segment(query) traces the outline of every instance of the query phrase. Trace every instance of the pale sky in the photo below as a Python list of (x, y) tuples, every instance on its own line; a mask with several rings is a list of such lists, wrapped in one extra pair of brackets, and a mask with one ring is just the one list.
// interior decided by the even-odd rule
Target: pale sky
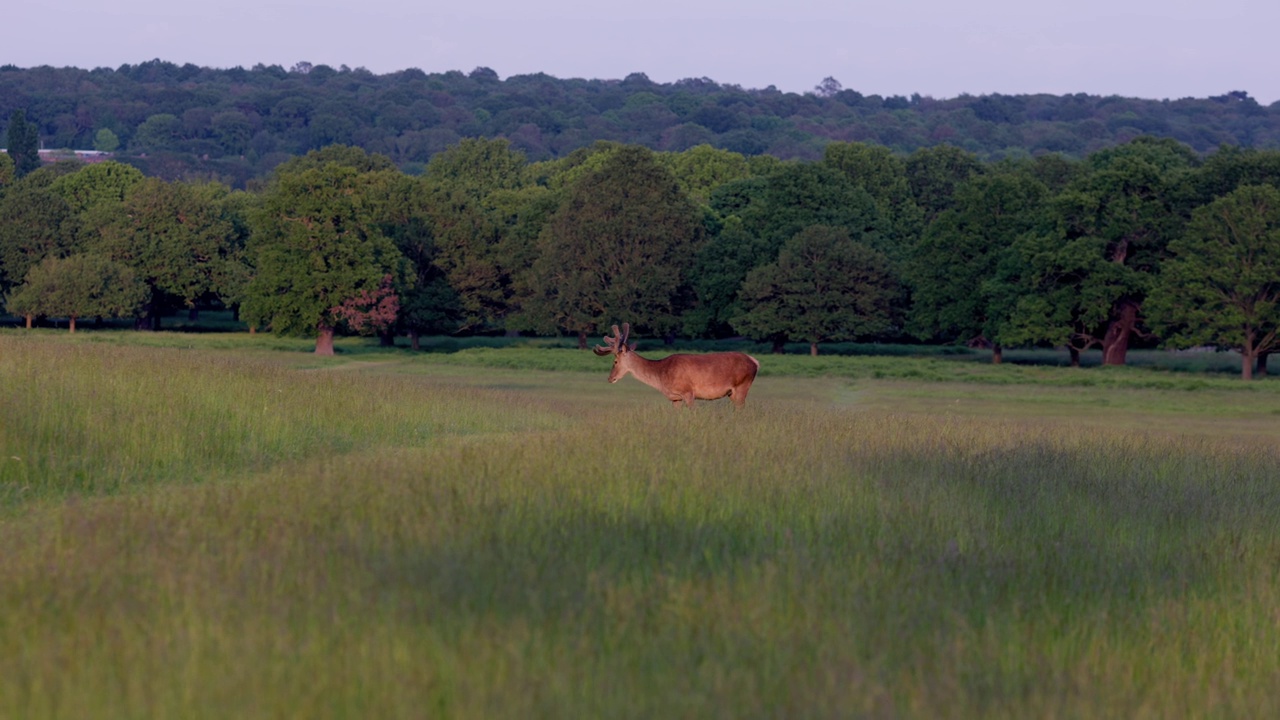
[(524, 0), (110, 0), (9, 0), (0, 15), (6, 30), (0, 38), (0, 64), (111, 67), (154, 59), (213, 67), (308, 63), (363, 67), (380, 74), (415, 67), (430, 73), (488, 67), (503, 77), (540, 72), (559, 77), (617, 79), (638, 71), (661, 83), (701, 76), (725, 84), (805, 93), (828, 76), (863, 94), (953, 96), (961, 94), (1085, 93), (1158, 99), (1209, 96), (1243, 89), (1264, 105), (1280, 100), (1280, 3), (1275, 0), (1076, 0), (1050, 3), (1033, 0), (880, 0), (874, 3), (827, 0)]

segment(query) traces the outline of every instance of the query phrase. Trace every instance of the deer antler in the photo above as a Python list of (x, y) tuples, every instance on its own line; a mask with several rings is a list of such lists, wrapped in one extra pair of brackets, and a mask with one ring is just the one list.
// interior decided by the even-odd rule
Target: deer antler
[(620, 336), (617, 324), (612, 326), (613, 336), (611, 337), (607, 335), (603, 337), (604, 345), (594, 347), (593, 351), (596, 355), (601, 356), (613, 354), (618, 352)]
[(626, 346), (626, 341), (629, 335), (630, 328), (629, 323), (624, 322), (622, 331), (620, 333), (618, 325), (612, 325), (612, 337), (606, 335), (603, 339), (605, 345), (592, 348), (595, 354), (600, 356), (613, 354), (617, 354), (620, 350)]

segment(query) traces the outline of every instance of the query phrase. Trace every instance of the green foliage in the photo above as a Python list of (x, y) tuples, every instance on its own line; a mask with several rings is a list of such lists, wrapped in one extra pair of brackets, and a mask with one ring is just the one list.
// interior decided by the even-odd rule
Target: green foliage
[(852, 242), (844, 229), (812, 225), (786, 242), (774, 262), (751, 271), (743, 283), (740, 295), (744, 312), (732, 320), (733, 326), (742, 333), (758, 338), (788, 337), (809, 341), (815, 355), (818, 342), (849, 340), (886, 331), (893, 325), (901, 293), (885, 256), (861, 243)]
[(523, 177), (527, 163), (524, 155), (511, 147), (509, 141), (504, 139), (493, 140), (466, 138), (456, 145), (433, 156), (427, 167), (426, 176), (434, 185), (445, 187), (451, 191), (461, 193), (474, 200), (478, 200), (498, 190), (513, 190), (523, 186)]
[[(516, 271), (526, 269), (530, 252), (547, 214), (557, 201), (544, 187), (527, 184), (528, 167), (523, 155), (512, 149), (506, 140), (469, 140), (433, 157), (421, 184), (425, 212), (429, 219), (435, 249), (430, 257), (418, 262), (421, 269), (434, 265), (456, 293), (454, 299), (461, 326), (468, 329), (501, 327), (514, 306)], [(432, 298), (445, 299), (439, 288), (429, 292)]]
[(612, 322), (629, 321), (638, 331), (664, 333), (675, 329), (689, 280), (688, 269), (704, 234), (699, 210), (648, 150), (632, 146), (609, 153), (599, 169), (580, 176), (542, 232), (538, 242), (539, 251), (526, 281), (530, 292), (519, 322), (542, 332), (567, 331), (582, 336)]
[(770, 262), (776, 255), (768, 244), (748, 231), (740, 217), (732, 215), (724, 221), (720, 230), (697, 250), (693, 264), (692, 282), (697, 303), (684, 313), (684, 332), (695, 337), (729, 335), (732, 330), (731, 319), (741, 313), (739, 293), (742, 283), (752, 269)]
[(48, 257), (31, 269), (24, 283), (8, 298), (7, 307), (10, 312), (19, 315), (38, 315), (75, 318), (84, 317), (130, 317), (140, 306), (146, 290), (130, 268), (100, 255), (85, 253), (64, 257)]
[(361, 173), (395, 170), (394, 164), (384, 155), (368, 152), (362, 148), (340, 144), (330, 144), (318, 149), (312, 150), (299, 157), (294, 157), (276, 167), (275, 172), (276, 177), (300, 173), (306, 170), (323, 168), (331, 164), (353, 169)]
[(910, 256), (908, 274), (913, 290), (909, 330), (922, 339), (942, 339), (953, 342), (966, 342), (982, 338), (1001, 345), (1007, 319), (1021, 291), (1017, 284), (1021, 268), (1017, 242), (1022, 235), (1041, 228), (1047, 208), (1048, 190), (1038, 181), (1017, 173), (993, 172), (971, 178), (956, 187), (953, 208), (943, 211), (927, 229)]
[(925, 222), (930, 222), (943, 212), (952, 207), (954, 194), (957, 186), (983, 171), (982, 165), (974, 154), (950, 145), (919, 149), (906, 159), (906, 173), (913, 197), (923, 214)]
[(707, 144), (700, 144), (681, 152), (658, 154), (658, 160), (671, 171), (683, 191), (697, 202), (708, 205), (713, 191), (723, 184), (750, 176), (751, 170), (746, 158), (738, 153), (715, 148)]
[(908, 179), (906, 162), (886, 147), (857, 143), (832, 143), (825, 148), (823, 163), (842, 172), (857, 186), (865, 190), (875, 201), (879, 216), (888, 220), (892, 228), (891, 236), (883, 246), (898, 260), (906, 253), (922, 229), (923, 214), (916, 202)]
[(84, 166), (75, 172), (59, 177), (49, 187), (65, 200), (71, 213), (77, 216), (104, 204), (119, 204), (131, 188), (143, 180), (145, 174), (131, 166), (113, 160)]
[(43, 171), (38, 171), (17, 182), (0, 199), (0, 291), (21, 283), (31, 268), (47, 257), (58, 257), (71, 252), (74, 247), (74, 235), (69, 224), (73, 216), (70, 208), (61, 195), (40, 184)]
[(267, 175), (283, 160), (332, 143), (353, 144), (386, 156), (400, 168), (419, 168), (463, 138), (502, 137), (532, 160), (559, 159), (601, 141), (644, 145), (656, 150), (684, 150), (703, 144), (754, 158), (819, 160), (826, 146), (855, 137), (904, 155), (947, 143), (986, 160), (1060, 152), (1074, 157), (1125, 142), (1140, 132), (1169, 137), (1207, 154), (1223, 143), (1264, 148), (1280, 147), (1280, 119), (1243, 93), (1169, 101), (1082, 95), (1002, 95), (919, 98), (865, 96), (848, 89), (821, 95), (780, 92), (774, 88), (748, 89), (703, 78), (667, 83), (555, 78), (541, 73), (496, 79), (487, 74), (411, 71), (382, 74), (317, 66), (305, 74), (270, 65), (228, 69), (184, 67), (158, 60), (111, 69), (48, 68), (12, 69), (0, 81), (3, 97), (19, 99), (44, 122), (37, 128), (47, 147), (91, 148), (101, 130), (111, 130), (125, 147), (120, 156), (167, 178), (214, 177), (236, 186)]
[(1025, 263), (1024, 285), (1006, 337), (1013, 343), (1038, 343), (1067, 344), (1081, 349), (1097, 345), (1117, 349), (1113, 361), (1121, 363), (1130, 333), (1141, 332), (1139, 310), (1152, 284), (1169, 242), (1180, 235), (1185, 219), (1178, 205), (1184, 183), (1193, 166), (1193, 157), (1175, 143), (1145, 139), (1089, 158), (1090, 172), (1074, 182), (1051, 202), (1055, 228), (1038, 237), (1034, 233), (1019, 240), (1019, 251)]
[(1280, 331), (1280, 191), (1273, 186), (1246, 185), (1196, 210), (1185, 234), (1170, 243), (1171, 259), (1164, 264), (1150, 308), (1151, 320), (1171, 346), (1215, 345), (1234, 349), (1242, 353), (1244, 378), (1252, 377), (1251, 365), (1259, 353), (1271, 352), (1280, 347), (1277, 336)]
[(783, 165), (774, 173), (758, 180), (753, 178), (726, 184), (716, 193), (712, 207), (725, 216), (736, 214), (741, 217), (747, 230), (768, 243), (775, 253), (785, 241), (813, 224), (846, 229), (851, 238), (883, 251), (894, 233), (890, 220), (880, 216), (875, 201), (867, 191), (853, 183), (843, 172), (818, 163), (793, 163)]
[(102, 128), (95, 134), (93, 146), (95, 150), (103, 152), (113, 152), (119, 149), (121, 143), (118, 136), (109, 128)]
[(12, 112), (8, 120), (6, 152), (13, 161), (15, 176), (21, 178), (39, 168), (41, 164), (39, 156), (39, 129), (35, 124), (27, 121), (25, 110), (19, 109)]
[(16, 178), (15, 169), (12, 158), (6, 153), (0, 153), (0, 198), (2, 198), (6, 189), (14, 182)]
[(153, 302), (160, 300), (157, 295), (171, 297), (181, 306), (192, 308), (197, 300), (209, 295), (230, 299), (239, 283), (245, 243), (243, 220), (233, 216), (227, 201), (229, 189), (217, 183), (166, 182), (157, 178), (148, 178), (129, 188), (124, 199), (103, 222), (95, 247), (115, 260), (129, 265), (147, 285)]
[(1207, 204), (1242, 186), (1267, 184), (1280, 187), (1280, 150), (1272, 149), (1265, 150), (1246, 147), (1223, 145), (1206, 158), (1188, 180), (1189, 204), (1196, 206)]
[(241, 312), (248, 323), (269, 326), (273, 332), (289, 335), (315, 335), (318, 329), (333, 328), (337, 323), (332, 309), (364, 290), (375, 290), (389, 273), (397, 283), (405, 284), (407, 268), (396, 245), (382, 233), (371, 197), (382, 173), (360, 171), (348, 166), (333, 163), (280, 174), (252, 218), (254, 229), (248, 249), (256, 273), (246, 289)]
[(135, 128), (130, 143), (130, 149), (139, 152), (156, 152), (176, 149), (183, 134), (182, 123), (180, 119), (171, 113), (158, 113), (149, 116)]

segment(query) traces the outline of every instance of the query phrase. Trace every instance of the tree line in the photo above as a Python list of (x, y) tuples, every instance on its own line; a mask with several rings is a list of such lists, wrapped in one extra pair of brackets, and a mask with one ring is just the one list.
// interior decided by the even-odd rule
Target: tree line
[(150, 328), (175, 308), (222, 302), (253, 327), (317, 337), (317, 352), (331, 352), (335, 332), (417, 336), (505, 331), (586, 337), (622, 320), (649, 336), (721, 338), (740, 335), (782, 345), (864, 339), (990, 346), (998, 363), (1004, 347), (1065, 346), (1077, 363), (1081, 351), (1098, 347), (1106, 364), (1123, 365), (1130, 346), (1212, 346), (1240, 351), (1244, 378), (1265, 367), (1280, 325), (1280, 152), (1224, 146), (1206, 157), (1169, 138), (1143, 137), (1075, 160), (1058, 154), (987, 162), (955, 146), (928, 147), (906, 155), (870, 143), (830, 143), (816, 162), (747, 155), (703, 145), (680, 152), (656, 152), (639, 145), (601, 142), (554, 160), (531, 161), (507, 139), (467, 139), (435, 155), (421, 175), (404, 174), (388, 157), (349, 146), (333, 145), (281, 163), (262, 187), (243, 192), (214, 181), (166, 181), (119, 162), (51, 164), (18, 177), (10, 159), (0, 159), (0, 281), (9, 311), (27, 317), (133, 316)]
[(0, 119), (24, 109), (43, 147), (106, 150), (150, 175), (171, 179), (216, 179), (239, 189), (290, 158), (333, 144), (346, 144), (384, 155), (408, 173), (420, 173), (433, 155), (467, 138), (503, 137), (532, 161), (557, 159), (602, 140), (678, 152), (704, 144), (750, 156), (767, 154), (786, 159), (821, 160), (827, 143), (853, 141), (886, 146), (901, 154), (947, 143), (992, 161), (1055, 152), (1078, 158), (1143, 135), (1173, 138), (1204, 154), (1223, 144), (1256, 148), (1280, 147), (1280, 106), (1262, 106), (1244, 91), (1234, 90), (1215, 97), (1160, 100), (1088, 95), (962, 95), (955, 98), (865, 95), (828, 77), (808, 93), (783, 92), (771, 87), (753, 90), (700, 77), (660, 84), (637, 72), (619, 80), (560, 79), (541, 73), (500, 78), (491, 68), (433, 73), (412, 69), (387, 74), (309, 63), (216, 69), (156, 60), (114, 68), (0, 67)]

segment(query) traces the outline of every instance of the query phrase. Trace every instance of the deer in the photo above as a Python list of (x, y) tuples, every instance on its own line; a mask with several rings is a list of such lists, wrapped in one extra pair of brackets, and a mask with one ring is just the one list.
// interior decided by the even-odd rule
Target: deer
[(699, 355), (687, 354), (674, 354), (658, 360), (648, 360), (635, 352), (636, 343), (627, 344), (630, 328), (629, 323), (623, 323), (621, 333), (617, 325), (612, 326), (612, 336), (604, 336), (604, 345), (594, 347), (593, 351), (597, 356), (614, 355), (613, 365), (608, 380), (611, 385), (630, 373), (640, 381), (656, 389), (669, 399), (677, 409), (683, 405), (692, 408), (695, 400), (714, 400), (729, 397), (737, 410), (744, 407), (749, 390), (758, 372), (759, 362), (749, 355), (739, 352), (722, 352)]

